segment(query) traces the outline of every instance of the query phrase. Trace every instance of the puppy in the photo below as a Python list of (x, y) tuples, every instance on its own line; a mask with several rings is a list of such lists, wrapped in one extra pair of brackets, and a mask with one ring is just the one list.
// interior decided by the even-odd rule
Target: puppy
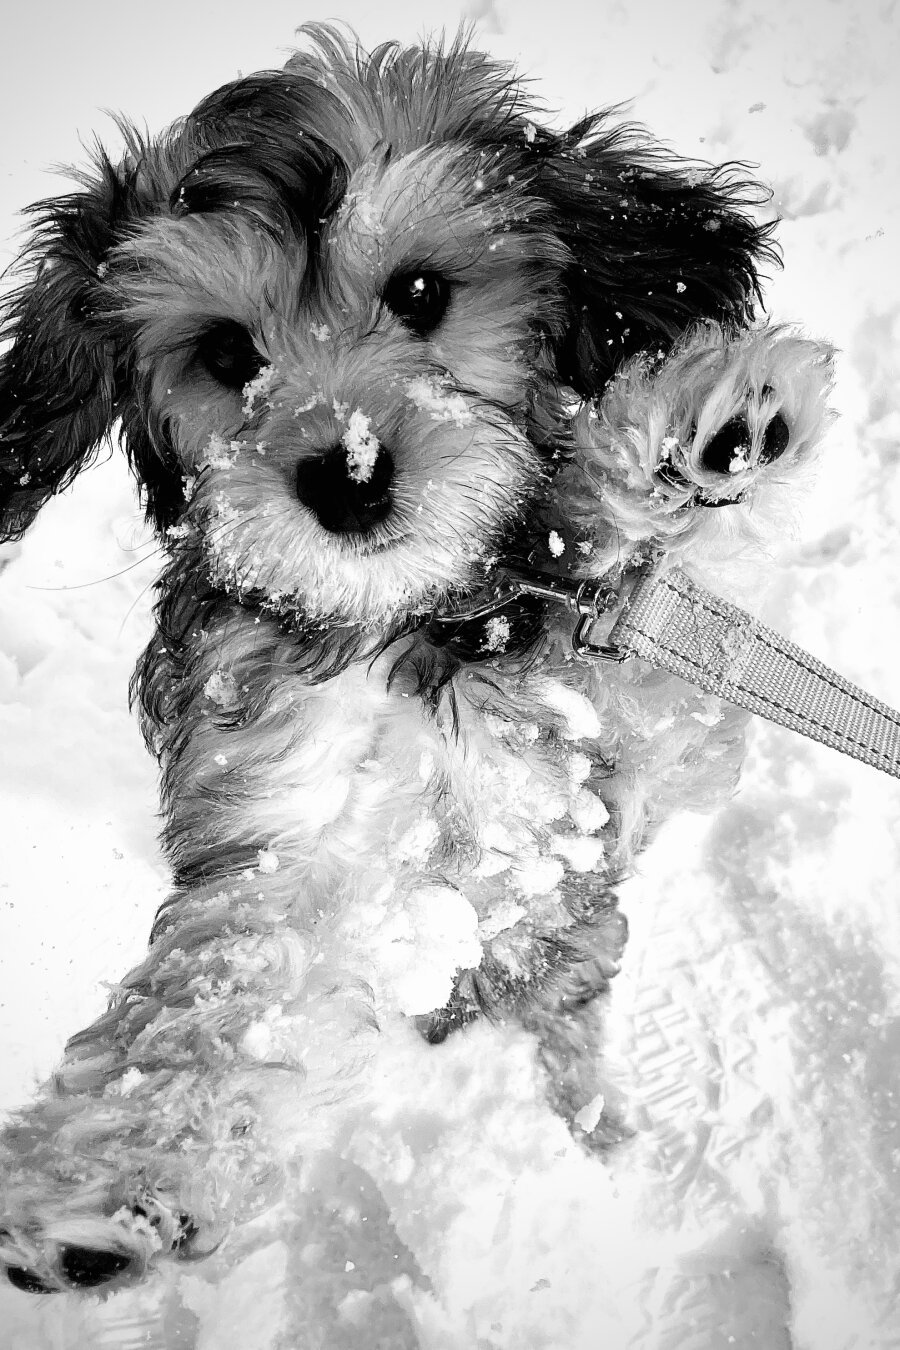
[[(744, 716), (647, 667), (601, 668), (574, 659), (566, 617), (543, 600), (514, 598), (487, 617), (466, 616), (501, 567), (574, 578), (628, 578), (661, 546), (717, 573), (733, 555), (744, 565), (768, 481), (786, 479), (813, 448), (824, 417), (824, 355), (793, 333), (748, 328), (772, 240), (749, 212), (760, 194), (736, 169), (689, 166), (602, 112), (561, 133), (543, 126), (509, 70), (465, 44), (362, 52), (335, 30), (317, 25), (283, 71), (254, 74), (219, 89), (159, 138), (147, 139), (125, 122), (122, 160), (98, 154), (76, 193), (39, 205), (22, 287), (8, 299), (0, 395), (0, 518), (5, 539), (20, 537), (45, 501), (71, 481), (117, 421), (150, 518), (167, 552), (152, 637), (132, 684), (146, 739), (161, 763), (165, 850), (174, 876), (145, 961), (119, 984), (106, 1015), (71, 1039), (59, 1072), (3, 1135), (0, 1258), (13, 1285), (36, 1293), (135, 1280), (165, 1254), (203, 1255), (238, 1221), (276, 1202), (292, 1158), (326, 1140), (346, 1083), (361, 1072), (379, 1026), (403, 1014), (435, 1041), (477, 1016), (519, 1019), (537, 1035), (553, 1102), (571, 1121), (598, 1092), (596, 1014), (625, 942), (615, 887), (653, 827), (677, 806), (715, 801), (736, 780)], [(590, 1133), (596, 1147), (612, 1145), (620, 1128), (611, 1108)]]

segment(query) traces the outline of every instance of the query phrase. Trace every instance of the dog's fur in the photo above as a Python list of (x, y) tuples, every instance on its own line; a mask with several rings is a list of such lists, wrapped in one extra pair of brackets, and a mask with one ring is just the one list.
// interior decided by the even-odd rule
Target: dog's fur
[[(68, 485), (117, 420), (147, 508), (168, 552), (153, 635), (133, 683), (147, 741), (161, 761), (166, 843), (176, 887), (160, 913), (147, 960), (123, 980), (105, 1016), (73, 1039), (52, 1085), (5, 1131), (2, 1258), (19, 1288), (50, 1290), (137, 1277), (159, 1253), (202, 1249), (277, 1194), (288, 1151), (313, 1144), (337, 1082), (363, 1060), (378, 1019), (402, 1011), (435, 1040), (476, 1015), (520, 1018), (538, 1034), (554, 1101), (570, 1119), (596, 1091), (593, 1017), (624, 946), (614, 887), (654, 825), (677, 806), (713, 800), (734, 782), (742, 749), (743, 717), (651, 670), (603, 671), (572, 660), (566, 621), (537, 603), (516, 602), (492, 621), (440, 621), (501, 562), (602, 577), (658, 543), (714, 565), (753, 524), (745, 507), (768, 474), (767, 430), (781, 420), (778, 472), (798, 464), (814, 443), (823, 418), (821, 352), (790, 333), (748, 329), (771, 239), (750, 213), (760, 194), (738, 169), (688, 165), (602, 112), (561, 133), (545, 128), (509, 71), (465, 44), (361, 53), (334, 30), (318, 27), (284, 70), (236, 80), (155, 141), (122, 124), (127, 150), (118, 164), (99, 152), (78, 193), (39, 205), (25, 282), (6, 304), (10, 345), (0, 371), (0, 505), (4, 538), (19, 537), (48, 497)], [(708, 449), (737, 416), (748, 429), (744, 456), (723, 465)], [(425, 975), (387, 961), (391, 935), (416, 951)], [(414, 308), (430, 285), (432, 309), (420, 320)], [(595, 1138), (616, 1137), (610, 1117)]]

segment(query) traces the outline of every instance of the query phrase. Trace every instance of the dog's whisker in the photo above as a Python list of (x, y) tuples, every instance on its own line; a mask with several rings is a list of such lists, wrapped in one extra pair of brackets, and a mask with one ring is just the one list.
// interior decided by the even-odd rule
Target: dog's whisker
[(116, 571), (83, 583), (70, 583), (60, 586), (42, 586), (29, 583), (26, 588), (30, 590), (45, 592), (57, 592), (87, 589), (105, 584), (129, 573), (144, 565), (155, 557), (160, 557), (164, 555), (164, 549), (158, 544), (150, 548), (140, 559)]
[(148, 593), (154, 589), (156, 585), (156, 579), (154, 578), (141, 588), (129, 606), (124, 615), (117, 634), (121, 637), (131, 617), (138, 607), (144, 600)]

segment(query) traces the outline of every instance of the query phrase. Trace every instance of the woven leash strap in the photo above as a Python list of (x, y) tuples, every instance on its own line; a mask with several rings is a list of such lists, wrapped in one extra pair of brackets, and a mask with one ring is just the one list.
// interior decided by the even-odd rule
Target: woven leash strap
[(795, 644), (765, 626), (744, 611), (695, 584), (677, 567), (662, 575), (649, 573), (636, 584), (607, 642), (624, 656), (636, 656), (736, 705), (825, 744), (896, 777), (900, 777), (900, 714), (834, 672)]

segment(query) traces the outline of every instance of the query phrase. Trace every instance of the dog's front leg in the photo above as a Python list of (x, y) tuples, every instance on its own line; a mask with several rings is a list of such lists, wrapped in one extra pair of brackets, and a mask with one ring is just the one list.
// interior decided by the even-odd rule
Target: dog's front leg
[[(261, 628), (239, 613), (213, 631), (193, 622), (182, 668), (153, 671), (173, 697), (163, 757), (168, 814), (166, 841), (179, 886), (161, 912), (148, 956), (118, 987), (105, 1014), (69, 1042), (63, 1063), (36, 1101), (12, 1122), (0, 1140), (4, 1183), (0, 1198), (0, 1256), (14, 1284), (39, 1291), (138, 1276), (158, 1253), (208, 1249), (236, 1219), (260, 1210), (278, 1193), (285, 1167), (322, 1137), (326, 1112), (363, 1058), (372, 1020), (367, 988), (357, 973), (335, 968), (328, 935), (348, 882), (340, 866), (343, 828), (354, 834), (353, 812), (372, 811), (347, 785), (370, 740), (365, 717), (359, 735), (332, 736), (329, 719), (342, 720), (328, 691), (304, 703), (302, 679), (292, 687), (284, 653), (261, 651)], [(170, 631), (157, 634), (149, 650), (170, 660), (179, 651)]]
[(96, 1285), (115, 1277), (138, 1277), (158, 1253), (209, 1250), (234, 1221), (260, 1211), (277, 1195), (291, 1157), (314, 1145), (327, 1106), (321, 1084), (337, 1077), (346, 1083), (372, 1029), (364, 992), (357, 984), (336, 989), (340, 978), (320, 959), (317, 939), (284, 916), (283, 889), (263, 874), (216, 891), (200, 888), (177, 897), (168, 910), (169, 927), (155, 942), (146, 961), (124, 979), (104, 1016), (69, 1042), (63, 1064), (33, 1104), (9, 1125), (2, 1142), (4, 1185), (0, 1254), (14, 1285), (35, 1290)]

